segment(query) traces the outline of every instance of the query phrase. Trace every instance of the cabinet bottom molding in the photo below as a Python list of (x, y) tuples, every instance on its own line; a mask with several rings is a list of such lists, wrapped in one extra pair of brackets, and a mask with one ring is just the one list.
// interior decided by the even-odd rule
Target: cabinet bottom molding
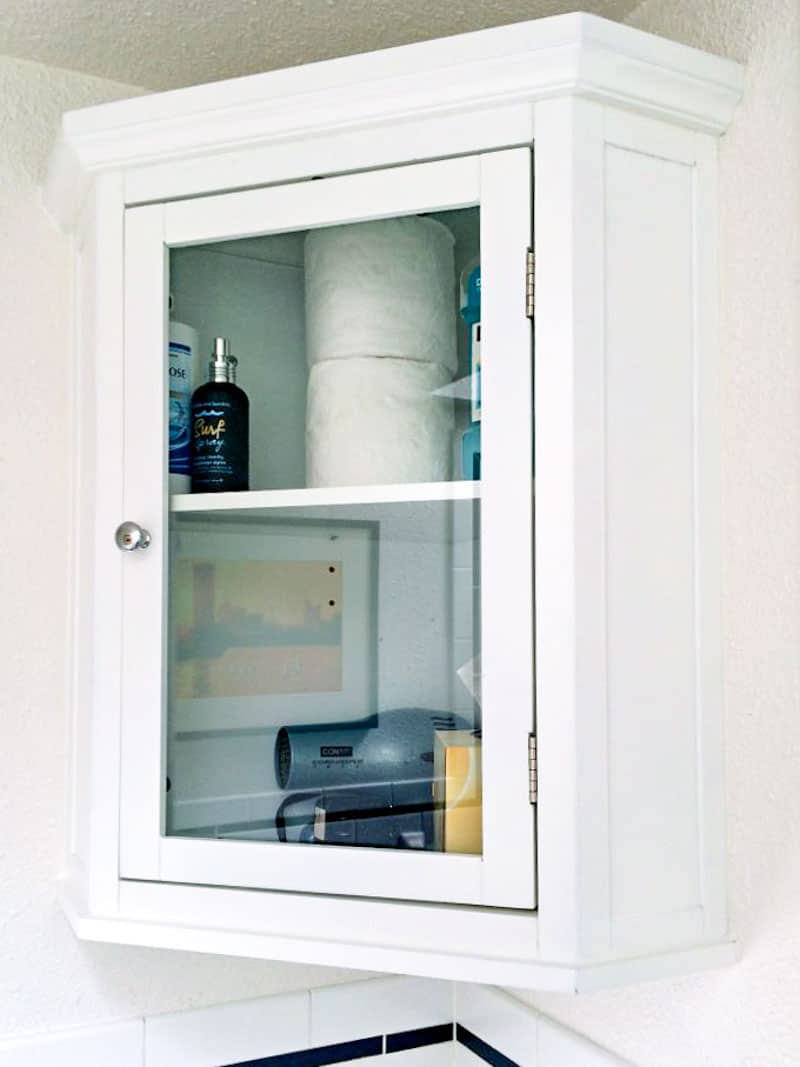
[[(599, 963), (570, 963), (502, 957), (478, 946), (472, 951), (461, 946), (451, 951), (381, 944), (367, 944), (353, 940), (283, 934), (273, 931), (226, 927), (223, 915), (192, 922), (188, 909), (180, 920), (154, 911), (151, 918), (142, 914), (140, 895), (138, 913), (96, 914), (88, 910), (81, 886), (66, 878), (60, 882), (61, 904), (77, 937), (83, 940), (327, 966), (551, 992), (584, 993), (646, 981), (680, 976), (734, 964), (741, 957), (737, 941), (728, 939), (647, 956), (625, 957)], [(140, 885), (145, 900), (149, 889), (157, 891), (168, 887)], [(170, 887), (189, 891), (190, 887)]]

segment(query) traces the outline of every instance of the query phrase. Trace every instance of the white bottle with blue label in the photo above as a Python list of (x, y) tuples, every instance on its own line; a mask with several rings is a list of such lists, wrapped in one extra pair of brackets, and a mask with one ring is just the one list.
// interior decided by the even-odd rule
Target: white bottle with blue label
[(183, 323), (171, 320), (169, 326), (168, 371), (169, 413), (169, 493), (188, 493), (191, 489), (191, 402), (194, 385), (194, 366), (198, 345), (198, 334), (193, 328)]

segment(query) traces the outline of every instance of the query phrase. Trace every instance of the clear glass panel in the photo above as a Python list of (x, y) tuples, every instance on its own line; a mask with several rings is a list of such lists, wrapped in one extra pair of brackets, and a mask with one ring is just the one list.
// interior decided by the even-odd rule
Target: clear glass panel
[[(264, 490), (472, 480), (480, 478), (480, 388), (476, 368), (480, 354), (479, 208), (471, 208), (173, 249), (170, 254), (170, 491)], [(240, 406), (217, 392), (191, 397), (207, 380), (210, 354), (216, 337), (226, 337), (237, 361), (236, 384), (249, 400), (249, 460), (243, 463), (233, 442), (242, 420)], [(237, 453), (233, 473), (218, 468), (227, 447)]]
[(170, 546), (169, 684), (166, 819), (168, 835), (481, 853), (481, 819), (479, 503), (464, 486), (461, 499), (178, 513), (172, 515)]
[[(166, 831), (169, 835), (479, 853), (482, 849), (479, 542), (480, 516), (480, 303), (479, 208), (474, 208), (175, 249), (170, 252), (170, 484), (174, 495), (170, 539)], [(219, 497), (219, 491), (306, 489), (286, 507), (265, 506), (265, 498)], [(215, 381), (206, 387), (210, 352), (216, 347)], [(242, 436), (244, 401), (247, 397), (248, 427)], [(231, 381), (231, 353), (237, 360), (235, 386)]]

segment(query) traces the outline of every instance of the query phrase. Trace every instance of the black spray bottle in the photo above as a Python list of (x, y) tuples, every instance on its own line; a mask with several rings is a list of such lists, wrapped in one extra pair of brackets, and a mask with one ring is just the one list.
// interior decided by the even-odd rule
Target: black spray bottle
[(227, 338), (217, 337), (214, 341), (208, 381), (195, 390), (192, 397), (192, 492), (219, 492), (247, 490), (249, 486), (249, 401), (244, 391), (235, 384), (237, 360), (230, 354), (230, 344)]

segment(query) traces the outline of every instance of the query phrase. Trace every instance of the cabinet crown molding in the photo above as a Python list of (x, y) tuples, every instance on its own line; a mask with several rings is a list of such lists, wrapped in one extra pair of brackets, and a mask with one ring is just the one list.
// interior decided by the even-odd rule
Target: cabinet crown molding
[(65, 229), (73, 228), (93, 179), (102, 173), (132, 169), (358, 130), (372, 130), (378, 138), (382, 129), (403, 122), (530, 104), (544, 97), (571, 95), (595, 99), (719, 135), (726, 129), (742, 91), (743, 71), (739, 64), (591, 15), (576, 13), (552, 17), (126, 100), (66, 113), (45, 183), (44, 202)]

